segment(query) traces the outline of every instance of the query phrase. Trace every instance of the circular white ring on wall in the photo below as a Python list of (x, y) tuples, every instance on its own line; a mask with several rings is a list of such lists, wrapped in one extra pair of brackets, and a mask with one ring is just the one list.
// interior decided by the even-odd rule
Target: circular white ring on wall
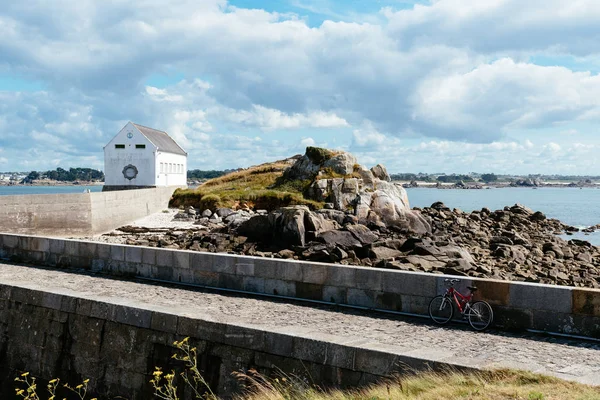
[(131, 164), (125, 166), (122, 172), (124, 177), (129, 180), (135, 179), (138, 175), (138, 171), (137, 167)]

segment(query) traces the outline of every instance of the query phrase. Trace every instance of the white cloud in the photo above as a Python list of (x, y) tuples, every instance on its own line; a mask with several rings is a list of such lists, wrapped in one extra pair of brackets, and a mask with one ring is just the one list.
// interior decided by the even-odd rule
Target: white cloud
[(300, 142), (300, 146), (303, 147), (315, 146), (316, 143), (314, 139), (310, 137), (306, 138), (303, 138)]
[(337, 128), (349, 126), (348, 122), (333, 113), (328, 113), (320, 111), (312, 111), (305, 114), (299, 113), (287, 114), (275, 109), (268, 108), (257, 105), (253, 105), (251, 110), (212, 109), (211, 112), (232, 122), (251, 127), (256, 127), (266, 130), (278, 130), (295, 129), (307, 127), (314, 128)]
[(561, 151), (561, 146), (556, 143), (551, 142), (546, 145), (545, 144), (545, 149), (552, 153), (557, 153)]
[(600, 3), (594, 0), (580, 0), (569, 2), (561, 0), (485, 0), (473, 2), (466, 2), (462, 0), (438, 0), (429, 5), (416, 5), (413, 10), (387, 11), (390, 31), (400, 39), (400, 44), (406, 48), (428, 45), (432, 43), (458, 47), (469, 48), (481, 53), (536, 51), (548, 51), (581, 55), (597, 54), (598, 27), (597, 22), (600, 17)]
[(177, 102), (182, 102), (184, 99), (181, 95), (169, 95), (166, 90), (157, 88), (150, 86), (146, 86), (146, 92), (152, 99), (156, 101)]
[(517, 63), (510, 59), (504, 58), (493, 63), (482, 65), (467, 73), (432, 77), (423, 81), (418, 90), (414, 102), (414, 119), (425, 125), (442, 129), (446, 128), (449, 137), (462, 138), (470, 132), (471, 140), (488, 141), (512, 129), (548, 127), (555, 123), (591, 119), (590, 111), (595, 111), (594, 118), (600, 115), (600, 100), (595, 93), (600, 89), (600, 76), (587, 73), (574, 72), (562, 67), (542, 67), (530, 64)]
[(387, 136), (381, 133), (376, 130), (372, 123), (368, 122), (364, 122), (362, 127), (353, 131), (353, 138), (352, 145), (361, 148), (374, 148), (378, 149), (385, 145), (390, 145), (392, 141), (396, 141), (395, 139)]
[[(393, 164), (405, 168), (419, 164), (418, 156), (401, 157), (400, 151), (440, 153), (447, 167), (479, 162), (484, 154), (500, 168), (511, 168), (524, 158), (531, 161), (545, 149), (555, 160), (571, 150), (562, 132), (578, 132), (577, 139), (585, 145), (593, 139), (591, 128), (581, 128), (575, 123), (595, 123), (600, 120), (600, 77), (594, 73), (573, 71), (568, 68), (533, 65), (531, 59), (564, 55), (586, 59), (598, 58), (600, 3), (591, 0), (565, 1), (484, 0), (475, 2), (441, 0), (400, 11), (386, 10), (376, 17), (353, 16), (364, 23), (326, 21), (318, 27), (310, 27), (300, 16), (232, 7), (224, 0), (166, 2), (157, 0), (135, 3), (78, 1), (57, 0), (50, 3), (38, 0), (24, 7), (13, 1), (0, 4), (0, 48), (2, 73), (41, 82), (45, 91), (25, 93), (0, 91), (0, 145), (11, 150), (3, 154), (12, 163), (24, 162), (11, 154), (25, 154), (33, 165), (82, 162), (93, 156), (95, 166), (101, 165), (101, 147), (128, 119), (168, 131), (205, 164), (228, 165), (274, 156), (296, 149), (302, 138), (358, 152), (371, 161), (394, 153)], [(148, 84), (150, 75), (168, 75), (175, 70), (178, 83)], [(208, 150), (222, 151), (204, 162)], [(583, 161), (568, 164), (580, 169)], [(423, 142), (408, 146), (406, 140)], [(551, 142), (562, 148), (553, 152)]]

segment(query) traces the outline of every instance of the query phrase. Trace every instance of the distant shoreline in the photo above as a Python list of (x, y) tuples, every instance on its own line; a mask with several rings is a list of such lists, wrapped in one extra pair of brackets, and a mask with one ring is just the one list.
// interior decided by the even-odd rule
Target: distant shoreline
[(0, 182), (0, 187), (31, 187), (54, 186), (100, 186), (104, 185), (104, 182), (97, 182), (81, 181), (73, 182), (51, 181), (39, 181), (32, 183), (25, 184), (19, 183), (6, 183)]
[(404, 188), (413, 188), (417, 189), (421, 188), (446, 190), (448, 189), (475, 190), (509, 188), (528, 188), (532, 189), (545, 188), (589, 188), (600, 189), (600, 184), (592, 184), (578, 185), (577, 183), (569, 182), (543, 182), (537, 185), (512, 185), (507, 182), (492, 183), (486, 184), (475, 182), (465, 182), (463, 186), (458, 186), (454, 183), (431, 182), (417, 181), (415, 186), (408, 181), (393, 181), (396, 183), (402, 184)]

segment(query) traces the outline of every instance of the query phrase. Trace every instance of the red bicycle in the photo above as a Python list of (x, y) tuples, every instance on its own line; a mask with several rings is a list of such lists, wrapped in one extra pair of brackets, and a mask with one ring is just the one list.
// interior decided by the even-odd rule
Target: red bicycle
[(471, 304), (474, 292), (478, 290), (475, 286), (467, 286), (470, 292), (467, 296), (462, 294), (454, 288), (454, 284), (461, 281), (458, 279), (445, 279), (444, 282), (448, 287), (444, 295), (439, 295), (433, 298), (429, 305), (429, 314), (431, 319), (436, 323), (442, 325), (446, 324), (453, 319), (454, 311), (453, 302), (462, 315), (469, 323), (472, 328), (478, 331), (485, 330), (492, 323), (493, 317), (493, 312), (491, 307), (486, 301), (477, 301)]

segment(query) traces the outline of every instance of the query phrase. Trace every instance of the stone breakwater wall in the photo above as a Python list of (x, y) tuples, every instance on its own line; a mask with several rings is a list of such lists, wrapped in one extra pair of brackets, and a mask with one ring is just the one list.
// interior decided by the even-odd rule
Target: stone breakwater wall
[(0, 196), (0, 231), (5, 232), (54, 236), (89, 235), (97, 234), (106, 232), (145, 216), (159, 211), (168, 207), (169, 201), (175, 189), (174, 187), (156, 188), (124, 191), (69, 194)]
[[(433, 274), (277, 259), (132, 246), (7, 234), (0, 234), (0, 258), (60, 268), (77, 268), (117, 276), (139, 277), (265, 294), (422, 315), (426, 315), (430, 299), (445, 291), (444, 280), (450, 276)], [(480, 288), (476, 295), (492, 304), (495, 314), (495, 326), (501, 329), (521, 330), (528, 329), (600, 338), (600, 290), (463, 277), (458, 289), (462, 291), (470, 284)]]
[[(14, 398), (15, 377), (24, 370), (44, 380), (60, 377), (61, 381), (76, 384), (84, 379), (90, 379), (90, 393), (105, 398), (149, 399), (154, 396), (149, 381), (156, 366), (162, 367), (164, 371), (181, 368), (181, 364), (170, 359), (174, 351), (173, 342), (189, 336), (191, 345), (197, 347), (199, 368), (212, 390), (225, 398), (241, 390), (240, 384), (230, 373), (253, 368), (266, 375), (281, 371), (290, 374), (310, 377), (321, 386), (354, 387), (371, 383), (407, 368), (448, 368), (448, 364), (390, 352), (375, 345), (355, 344), (345, 339), (311, 333), (260, 330), (253, 328), (188, 317), (185, 312), (149, 305), (107, 300), (101, 296), (84, 298), (27, 287), (0, 285), (0, 362), (0, 398)], [(184, 394), (183, 398), (192, 398), (191, 393)], [(453, 364), (454, 368), (469, 368)]]

